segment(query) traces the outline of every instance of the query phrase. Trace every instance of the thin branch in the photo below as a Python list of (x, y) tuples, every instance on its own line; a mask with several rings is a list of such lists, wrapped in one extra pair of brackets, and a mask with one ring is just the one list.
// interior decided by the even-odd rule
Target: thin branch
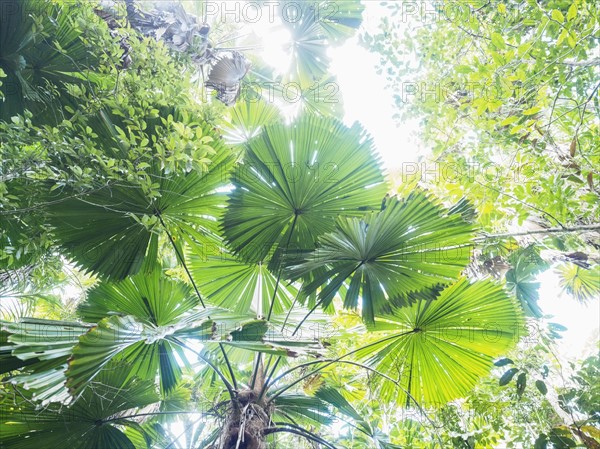
[(491, 239), (502, 238), (506, 238), (518, 236), (523, 236), (541, 234), (566, 233), (573, 232), (596, 231), (600, 231), (600, 224), (594, 224), (590, 225), (583, 225), (566, 228), (551, 228), (535, 230), (517, 232), (511, 233), (489, 234), (485, 234), (484, 236), (475, 238), (474, 241), (479, 242)]
[[(571, 60), (555, 61), (554, 60), (551, 64), (567, 65), (573, 67), (591, 67), (595, 66), (600, 65), (600, 58), (590, 60), (584, 61)], [(522, 59), (521, 61), (522, 63), (535, 64), (539, 62), (539, 60)]]

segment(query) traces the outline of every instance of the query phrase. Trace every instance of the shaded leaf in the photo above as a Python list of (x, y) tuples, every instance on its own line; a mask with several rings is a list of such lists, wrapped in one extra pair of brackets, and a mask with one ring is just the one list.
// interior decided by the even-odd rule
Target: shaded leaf
[(518, 368), (511, 368), (505, 372), (501, 377), (499, 381), (499, 386), (504, 386), (508, 384), (519, 370)]

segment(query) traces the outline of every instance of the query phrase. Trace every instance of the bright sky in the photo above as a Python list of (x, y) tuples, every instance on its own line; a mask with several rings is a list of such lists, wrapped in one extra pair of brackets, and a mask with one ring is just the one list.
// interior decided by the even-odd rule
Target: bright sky
[[(332, 58), (331, 70), (337, 77), (344, 103), (345, 111), (344, 122), (349, 125), (358, 120), (373, 136), (378, 150), (388, 169), (401, 169), (403, 162), (415, 162), (419, 154), (425, 153), (422, 143), (414, 135), (416, 127), (411, 121), (397, 124), (393, 117), (395, 112), (393, 99), (390, 91), (386, 90), (385, 75), (376, 73), (376, 66), (378, 62), (378, 56), (369, 52), (357, 43), (359, 37), (355, 36), (339, 47), (330, 49), (329, 53)], [(376, 1), (366, 1), (362, 27), (366, 31), (373, 33), (377, 31), (381, 18), (389, 12)]]

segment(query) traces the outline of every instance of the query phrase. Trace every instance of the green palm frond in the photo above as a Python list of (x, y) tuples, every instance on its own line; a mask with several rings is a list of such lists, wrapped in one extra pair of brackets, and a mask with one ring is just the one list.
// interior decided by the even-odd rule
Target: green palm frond
[(13, 323), (2, 322), (0, 354), (0, 372), (4, 373), (15, 370), (22, 369), (19, 373), (8, 378), (9, 382), (30, 391), (32, 399), (43, 404), (51, 402), (70, 402), (71, 398), (65, 386), (67, 361), (80, 336), (87, 332), (92, 327), (82, 323), (25, 318)]
[(328, 40), (332, 44), (339, 44), (342, 40), (353, 36), (362, 23), (362, 15), (365, 7), (361, 0), (357, 0), (329, 1), (325, 0), (320, 2), (315, 6), (319, 12), (318, 21), (324, 32)]
[(181, 368), (175, 356), (176, 345), (167, 337), (193, 334), (196, 339), (207, 341), (213, 337), (214, 323), (207, 318), (210, 310), (203, 311), (204, 319), (192, 324), (182, 320), (178, 325), (155, 326), (138, 321), (132, 316), (114, 316), (101, 320), (97, 325), (79, 339), (79, 343), (74, 348), (67, 372), (67, 386), (73, 396), (77, 397), (109, 362), (116, 360), (128, 366), (131, 374), (144, 379), (154, 379), (159, 372), (162, 391), (168, 392), (175, 387), (181, 376)]
[(538, 304), (540, 283), (536, 281), (537, 275), (548, 265), (540, 259), (536, 260), (539, 256), (535, 250), (528, 248), (529, 249), (515, 251), (509, 258), (512, 268), (506, 272), (505, 279), (508, 290), (514, 294), (521, 303), (522, 308), (528, 316), (539, 318), (543, 316), (543, 312)]
[(83, 319), (89, 322), (97, 322), (104, 318), (116, 315), (130, 315), (141, 321), (151, 325), (158, 326), (174, 325), (180, 322), (184, 316), (200, 303), (192, 288), (182, 282), (167, 278), (161, 271), (157, 270), (149, 274), (140, 274), (118, 282), (101, 282), (90, 290), (85, 301), (78, 306), (78, 313)]
[(292, 285), (287, 285), (282, 282), (276, 289), (277, 281), (277, 276), (270, 272), (263, 262), (245, 263), (225, 254), (221, 256), (209, 256), (191, 252), (188, 256), (190, 270), (200, 290), (210, 303), (233, 311), (242, 315), (252, 311), (259, 316), (266, 316), (274, 295), (273, 313), (278, 314), (288, 310), (297, 294), (297, 289)]
[(315, 396), (334, 407), (341, 413), (352, 420), (360, 431), (369, 436), (373, 436), (373, 430), (368, 422), (363, 417), (350, 403), (336, 388), (327, 386), (322, 386), (315, 392)]
[(221, 126), (224, 131), (223, 139), (227, 142), (233, 144), (242, 144), (248, 141), (259, 133), (264, 126), (273, 124), (281, 120), (281, 116), (277, 107), (273, 104), (260, 99), (245, 99), (247, 100), (237, 102), (236, 105), (228, 109), (229, 118), (224, 120)]
[(229, 203), (223, 222), (223, 231), (231, 249), (244, 260), (251, 262), (263, 261), (279, 251), (313, 249), (318, 236), (333, 229), (335, 219), (339, 214), (358, 215), (377, 208), (386, 190), (379, 160), (374, 151), (373, 142), (358, 124), (349, 129), (336, 119), (325, 119), (312, 116), (304, 116), (290, 126), (274, 125), (266, 127), (260, 135), (248, 143), (243, 163), (238, 166), (233, 175), (234, 191), (230, 194)]
[(274, 407), (273, 416), (273, 420), (278, 420), (296, 422), (308, 425), (328, 424), (334, 420), (328, 403), (320, 398), (291, 393), (289, 394), (283, 394), (274, 399), (273, 403)]
[(308, 261), (289, 269), (293, 278), (301, 277), (317, 270), (318, 274), (302, 289), (304, 294), (310, 294), (325, 285), (319, 293), (319, 298), (326, 307), (344, 284), (349, 284), (344, 297), (344, 308), (357, 308), (362, 297), (362, 314), (365, 321), (372, 322), (376, 314), (387, 309), (391, 302), (411, 302), (410, 294), (447, 283), (456, 278), (470, 261), (469, 244), (473, 235), (473, 226), (456, 214), (448, 215), (446, 210), (423, 193), (417, 191), (403, 201), (392, 199), (386, 202), (384, 210), (370, 214), (362, 219), (341, 216), (338, 220), (335, 231), (321, 237), (319, 248), (309, 256)]
[(511, 349), (516, 344), (525, 324), (518, 304), (499, 286), (489, 281), (471, 283), (465, 278), (443, 290), (437, 299), (417, 302), (411, 306), (396, 309), (391, 313), (377, 319), (369, 329), (374, 331), (378, 338), (357, 351), (356, 356), (387, 376), (397, 381), (400, 388), (393, 382), (380, 376), (379, 394), (382, 400), (397, 399), (399, 404), (408, 404), (413, 400), (422, 405), (441, 405), (465, 395), (475, 384), (480, 377), (488, 373), (495, 358)]
[(594, 265), (587, 269), (571, 263), (566, 263), (557, 267), (556, 271), (559, 277), (559, 283), (562, 289), (579, 301), (583, 303), (600, 298), (600, 265)]
[(138, 185), (123, 183), (118, 186), (106, 187), (81, 196), (65, 194), (65, 199), (54, 206), (50, 212), (50, 219), (55, 228), (55, 235), (69, 255), (83, 268), (106, 278), (118, 280), (137, 273), (141, 268), (145, 257), (156, 260), (158, 234), (163, 230), (159, 217), (163, 220), (168, 231), (178, 242), (187, 241), (191, 243), (212, 241), (217, 229), (217, 219), (222, 212), (226, 196), (217, 189), (227, 183), (227, 177), (234, 159), (229, 149), (220, 146), (207, 173), (192, 172), (176, 176), (163, 174), (154, 180), (160, 185), (158, 198), (150, 199)]
[[(0, 88), (6, 99), (0, 109), (0, 120), (8, 120), (12, 115), (21, 114), (26, 108), (34, 112), (36, 121), (42, 117), (53, 122), (60, 121), (63, 117), (49, 110), (56, 108), (60, 109), (69, 102), (68, 84), (89, 84), (94, 82), (94, 71), (100, 60), (91, 47), (86, 45), (84, 33), (72, 18), (70, 8), (83, 6), (67, 3), (45, 2), (34, 0), (3, 0), (2, 5), (3, 13), (0, 18), (0, 66), (7, 76)], [(54, 87), (61, 93), (61, 102), (56, 101)], [(91, 13), (88, 20), (99, 22), (101, 21)]]
[(138, 428), (137, 421), (126, 419), (137, 410), (158, 401), (153, 381), (142, 381), (136, 378), (131, 378), (126, 368), (113, 366), (101, 373), (83, 396), (70, 407), (54, 404), (38, 409), (27, 392), (10, 392), (6, 390), (0, 390), (0, 439), (4, 447), (12, 449), (33, 449), (51, 447), (67, 447), (77, 449), (105, 449), (110, 448), (135, 449), (134, 445), (123, 433), (124, 428), (131, 426)]

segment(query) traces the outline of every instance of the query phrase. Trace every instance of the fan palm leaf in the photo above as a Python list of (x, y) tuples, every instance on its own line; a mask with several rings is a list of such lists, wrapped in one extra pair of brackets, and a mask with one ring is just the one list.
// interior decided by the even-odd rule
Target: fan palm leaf
[(200, 290), (209, 302), (217, 306), (229, 309), (237, 313), (244, 314), (252, 311), (259, 316), (266, 316), (273, 298), (273, 313), (279, 314), (289, 309), (298, 292), (295, 286), (281, 283), (277, 287), (277, 277), (262, 262), (248, 263), (240, 262), (233, 257), (227, 255), (207, 257), (201, 254), (191, 253), (188, 257), (190, 270)]
[[(46, 119), (52, 122), (63, 118), (42, 112), (49, 106), (60, 109), (69, 99), (67, 84), (84, 84), (93, 82), (95, 76), (93, 71), (100, 61), (90, 47), (86, 46), (83, 33), (73, 21), (69, 9), (76, 6), (65, 2), (60, 5), (54, 2), (42, 2), (34, 0), (3, 0), (0, 21), (0, 66), (7, 76), (0, 88), (5, 97), (0, 113), (0, 120), (5, 120), (28, 109), (35, 112), (35, 120)], [(61, 95), (61, 103), (55, 101), (54, 87), (58, 88)], [(90, 12), (90, 21), (95, 19)]]
[(470, 261), (470, 251), (468, 247), (473, 236), (473, 226), (465, 221), (457, 214), (448, 215), (446, 210), (423, 193), (417, 192), (410, 195), (403, 202), (393, 198), (384, 204), (385, 209), (368, 215), (362, 219), (342, 216), (338, 219), (335, 231), (320, 237), (320, 247), (308, 257), (307, 261), (290, 269), (291, 277), (296, 278), (312, 273), (318, 273), (303, 289), (303, 294), (308, 295), (320, 288), (319, 298), (325, 307), (330, 303), (337, 292), (348, 282), (348, 286), (344, 299), (344, 307), (356, 309), (362, 297), (362, 315), (366, 321), (373, 322), (375, 315), (389, 307), (390, 302), (410, 302), (410, 294), (434, 287), (439, 284), (447, 284), (458, 275)]
[(54, 404), (38, 410), (25, 391), (17, 393), (0, 390), (0, 439), (5, 447), (13, 449), (33, 449), (43, 447), (68, 447), (76, 449), (104, 449), (108, 448), (135, 449), (134, 444), (123, 434), (123, 428), (131, 426), (140, 429), (136, 422), (126, 418), (127, 412), (134, 413), (138, 409), (158, 401), (153, 381), (142, 381), (136, 378), (130, 378), (125, 367), (112, 366), (98, 376), (97, 380), (80, 399), (70, 407)]
[(189, 286), (179, 281), (168, 278), (157, 270), (149, 274), (139, 274), (119, 282), (101, 282), (90, 290), (85, 301), (78, 306), (78, 313), (83, 319), (89, 322), (97, 322), (104, 318), (116, 315), (130, 315), (141, 321), (151, 325), (158, 326), (175, 325), (200, 302)]
[(274, 253), (288, 249), (313, 249), (319, 235), (332, 230), (335, 218), (340, 214), (357, 215), (376, 208), (386, 190), (379, 160), (375, 154), (372, 141), (358, 124), (349, 129), (336, 119), (324, 119), (313, 116), (304, 116), (291, 126), (273, 125), (265, 127), (262, 133), (247, 144), (243, 163), (238, 165), (233, 175), (234, 190), (229, 196), (229, 204), (223, 220), (223, 231), (230, 248), (245, 261), (254, 262), (268, 260)]
[(21, 386), (31, 392), (31, 398), (44, 404), (51, 402), (68, 402), (72, 399), (65, 386), (65, 371), (67, 367), (67, 361), (75, 344), (77, 344), (79, 337), (90, 329), (91, 325), (74, 322), (57, 321), (26, 318), (13, 323), (2, 322), (2, 345), (0, 349), (0, 372), (5, 373), (26, 367), (26, 369), (8, 378), (10, 383)]
[(125, 183), (115, 186), (107, 187), (79, 196), (65, 192), (64, 200), (55, 205), (50, 212), (50, 221), (55, 227), (55, 236), (67, 252), (83, 269), (107, 278), (119, 280), (139, 272), (145, 257), (156, 260), (158, 234), (164, 228), (179, 241), (187, 241), (191, 243), (210, 241), (217, 230), (217, 217), (221, 214), (225, 201), (224, 194), (216, 190), (227, 183), (227, 175), (235, 159), (228, 149), (219, 144), (208, 173), (192, 171), (184, 175), (161, 175), (154, 178), (160, 185), (158, 198), (150, 198), (139, 185)]
[(381, 400), (397, 399), (399, 403), (408, 404), (413, 400), (422, 405), (442, 405), (467, 393), (475, 384), (480, 377), (488, 373), (495, 358), (511, 349), (516, 343), (524, 325), (521, 308), (501, 287), (489, 281), (471, 283), (463, 278), (441, 292), (437, 299), (417, 302), (411, 306), (395, 309), (390, 313), (376, 319), (368, 328), (374, 331), (377, 339), (357, 351), (356, 356), (387, 376), (397, 380), (399, 389), (393, 381), (379, 378)]
[[(244, 101), (238, 101), (235, 106), (228, 109), (229, 118), (225, 119), (221, 126), (224, 131), (224, 140), (229, 143), (234, 144), (242, 144), (259, 134), (263, 126), (274, 124), (281, 120), (280, 113), (276, 106), (261, 99), (256, 99), (244, 98)], [(260, 93), (255, 94), (260, 96)]]
[(290, 32), (292, 40), (288, 47), (291, 59), (291, 66), (288, 80), (298, 82), (304, 85), (310, 85), (316, 81), (320, 81), (328, 70), (329, 60), (327, 49), (330, 44), (340, 43), (342, 39), (350, 37), (362, 23), (362, 14), (364, 7), (360, 1), (352, 0), (348, 1), (321, 1), (313, 3), (293, 4), (283, 3), (279, 10), (282, 23)]
[(579, 301), (584, 302), (590, 301), (600, 297), (600, 265), (594, 265), (587, 269), (571, 263), (566, 263), (556, 268), (556, 271), (559, 276), (559, 283), (562, 289)]

